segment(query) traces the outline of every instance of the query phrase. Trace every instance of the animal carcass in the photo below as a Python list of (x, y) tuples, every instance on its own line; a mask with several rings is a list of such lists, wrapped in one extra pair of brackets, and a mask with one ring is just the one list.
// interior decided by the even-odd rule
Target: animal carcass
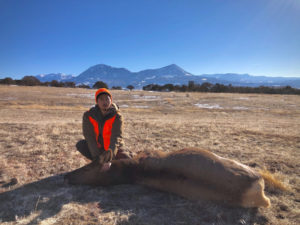
[(156, 151), (139, 154), (134, 159), (129, 159), (113, 160), (109, 170), (102, 172), (101, 170), (102, 166), (95, 162), (93, 162), (66, 175), (65, 179), (67, 183), (74, 184), (101, 185), (109, 185), (129, 183), (134, 183), (177, 194), (184, 197), (194, 200), (207, 200), (223, 202), (244, 207), (270, 207), (270, 201), (264, 194), (264, 181), (260, 174), (249, 167), (233, 160), (224, 158), (206, 150), (195, 148), (188, 148), (173, 152), (168, 154)]

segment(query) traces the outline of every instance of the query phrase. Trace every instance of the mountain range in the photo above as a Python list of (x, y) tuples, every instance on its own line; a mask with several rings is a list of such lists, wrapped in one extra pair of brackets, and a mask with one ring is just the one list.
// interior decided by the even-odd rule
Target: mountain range
[(174, 64), (169, 65), (158, 69), (148, 69), (137, 72), (132, 72), (125, 68), (118, 68), (103, 64), (99, 64), (91, 67), (79, 74), (78, 76), (61, 74), (53, 74), (37, 75), (36, 77), (42, 82), (55, 80), (60, 81), (70, 81), (75, 82), (76, 85), (83, 84), (91, 86), (98, 81), (104, 81), (109, 87), (116, 86), (126, 87), (129, 85), (133, 85), (137, 89), (142, 89), (142, 87), (151, 84), (160, 84), (158, 85), (169, 84), (180, 85), (187, 84), (190, 80), (200, 84), (207, 82), (214, 84), (218, 83), (226, 85), (255, 87), (258, 86), (290, 86), (296, 88), (300, 88), (300, 78), (292, 77), (278, 77), (254, 76), (247, 74), (237, 74), (233, 73), (219, 74), (210, 74), (194, 75)]

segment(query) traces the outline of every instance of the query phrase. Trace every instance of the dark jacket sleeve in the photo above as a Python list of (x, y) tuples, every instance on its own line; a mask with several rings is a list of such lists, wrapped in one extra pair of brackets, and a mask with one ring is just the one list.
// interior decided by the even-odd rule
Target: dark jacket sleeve
[(112, 127), (112, 132), (110, 141), (110, 145), (109, 147), (112, 151), (114, 155), (115, 157), (117, 153), (119, 148), (121, 148), (124, 144), (122, 135), (123, 129), (123, 119), (121, 114), (119, 113), (117, 113), (115, 120)]
[(82, 129), (83, 127), (83, 135), (85, 139), (86, 140), (91, 154), (93, 159), (97, 159), (102, 151), (101, 150), (97, 145), (96, 136), (94, 130), (94, 128), (90, 121), (88, 116), (88, 112), (85, 112), (83, 116)]

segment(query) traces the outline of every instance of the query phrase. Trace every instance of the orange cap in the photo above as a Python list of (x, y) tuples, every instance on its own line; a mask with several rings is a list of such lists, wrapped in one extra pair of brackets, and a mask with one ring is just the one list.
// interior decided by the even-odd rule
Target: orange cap
[(101, 88), (97, 90), (95, 94), (95, 100), (97, 104), (97, 98), (100, 94), (105, 93), (109, 95), (112, 100), (112, 96), (110, 92), (105, 88)]

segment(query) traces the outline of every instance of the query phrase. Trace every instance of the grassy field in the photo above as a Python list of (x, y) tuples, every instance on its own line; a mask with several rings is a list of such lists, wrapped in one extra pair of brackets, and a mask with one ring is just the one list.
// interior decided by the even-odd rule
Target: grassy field
[(189, 146), (206, 148), (222, 156), (237, 160), (258, 170), (266, 169), (287, 186), (290, 191), (281, 191), (266, 185), (266, 194), (271, 200), (272, 206), (267, 209), (246, 209), (200, 201), (195, 202), (167, 193), (161, 192), (135, 185), (123, 185), (108, 187), (68, 186), (63, 183), (63, 175), (67, 172), (82, 166), (90, 162), (76, 152), (75, 143), (83, 138), (81, 128), (82, 114), (94, 104), (94, 90), (45, 87), (0, 86), (0, 224), (7, 224), (158, 224), (171, 224), (236, 225), (257, 224), (292, 225), (300, 224), (300, 96), (286, 95), (234, 94), (204, 93), (164, 93), (137, 91), (112, 91), (114, 101), (118, 104), (125, 119), (124, 136), (127, 150), (134, 153), (146, 150), (160, 150), (168, 152)]

